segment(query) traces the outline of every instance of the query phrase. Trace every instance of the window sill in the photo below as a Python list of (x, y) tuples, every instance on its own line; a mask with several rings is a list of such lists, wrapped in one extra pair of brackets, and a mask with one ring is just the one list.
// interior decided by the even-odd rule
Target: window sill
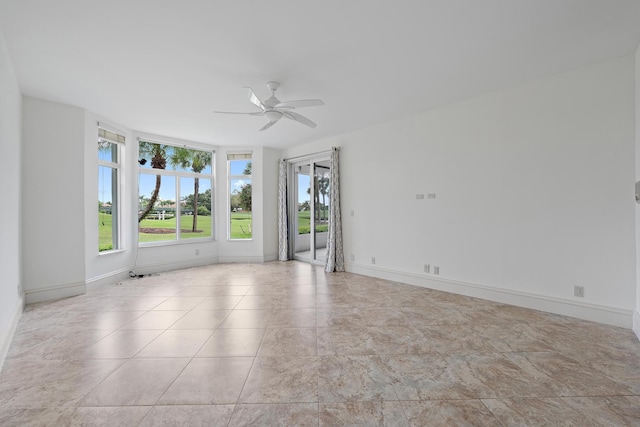
[(119, 249), (115, 250), (112, 250), (99, 252), (98, 255), (101, 256), (106, 256), (108, 255), (122, 253), (126, 251), (125, 249)]

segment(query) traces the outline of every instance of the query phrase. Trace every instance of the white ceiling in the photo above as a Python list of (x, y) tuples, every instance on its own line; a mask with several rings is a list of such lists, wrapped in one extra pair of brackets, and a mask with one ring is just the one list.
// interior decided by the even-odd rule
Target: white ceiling
[[(23, 94), (79, 106), (132, 129), (211, 144), (286, 147), (356, 130), (387, 120), (633, 52), (640, 42), (640, 1), (636, 0), (279, 0), (103, 0), (0, 0), (0, 23)], [(327, 105), (298, 111), (319, 124), (315, 130), (285, 119), (263, 133), (257, 131), (267, 122), (264, 117), (216, 115), (213, 110), (256, 111), (248, 102), (246, 86), (251, 86), (263, 100), (270, 94), (264, 84), (271, 79), (283, 84), (276, 94), (282, 100), (321, 98)]]

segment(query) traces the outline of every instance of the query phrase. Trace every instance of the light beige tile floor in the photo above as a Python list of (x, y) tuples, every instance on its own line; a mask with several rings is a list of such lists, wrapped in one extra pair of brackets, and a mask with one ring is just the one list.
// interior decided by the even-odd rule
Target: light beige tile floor
[(628, 330), (347, 273), (325, 274), (321, 268), (298, 262), (222, 265), (182, 270), (129, 280), (72, 298), (29, 306), (22, 316), (0, 377), (0, 425), (102, 425), (109, 426), (200, 425), (263, 426), (404, 425), (593, 426), (640, 425), (640, 342)]

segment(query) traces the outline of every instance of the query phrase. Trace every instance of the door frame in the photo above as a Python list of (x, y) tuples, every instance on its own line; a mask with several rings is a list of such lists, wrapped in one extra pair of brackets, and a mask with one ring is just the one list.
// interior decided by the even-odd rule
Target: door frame
[[(287, 162), (287, 187), (293, 190), (288, 193), (288, 240), (289, 258), (308, 263), (319, 265), (324, 265), (325, 261), (316, 259), (316, 255), (315, 208), (315, 164), (322, 162), (330, 162), (330, 153), (325, 153), (312, 155), (291, 160)], [(302, 165), (309, 165), (310, 187), (310, 247), (310, 254), (308, 258), (296, 254), (296, 238), (298, 235), (298, 184), (296, 168)]]

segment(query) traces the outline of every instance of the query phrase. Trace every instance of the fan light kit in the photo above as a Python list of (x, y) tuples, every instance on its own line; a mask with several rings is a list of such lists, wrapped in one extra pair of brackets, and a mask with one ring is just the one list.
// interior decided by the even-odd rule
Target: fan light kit
[(317, 126), (313, 121), (291, 110), (299, 108), (318, 106), (325, 105), (323, 101), (319, 99), (310, 99), (289, 101), (281, 102), (275, 95), (275, 91), (279, 88), (280, 84), (273, 81), (267, 82), (267, 87), (271, 92), (271, 97), (262, 102), (249, 86), (249, 101), (261, 111), (253, 112), (234, 112), (214, 111), (214, 113), (231, 114), (240, 114), (258, 116), (264, 116), (269, 122), (259, 130), (264, 131), (275, 124), (283, 117), (297, 122), (313, 128)]

